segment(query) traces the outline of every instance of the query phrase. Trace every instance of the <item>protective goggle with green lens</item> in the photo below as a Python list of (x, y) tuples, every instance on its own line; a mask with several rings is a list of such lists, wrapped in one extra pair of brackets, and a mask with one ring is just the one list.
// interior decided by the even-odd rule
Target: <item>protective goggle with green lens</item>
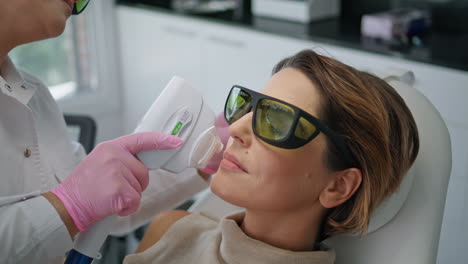
[(339, 137), (321, 121), (306, 112), (295, 106), (278, 99), (235, 85), (232, 88), (227, 98), (224, 111), (225, 118), (228, 123), (232, 124), (253, 109), (253, 114), (252, 125), (254, 134), (264, 141), (274, 146), (286, 149), (294, 149), (305, 145), (317, 136), (321, 131), (325, 134), (330, 137), (332, 141), (345, 156), (348, 161), (349, 151), (344, 141)]
[(73, 6), (72, 14), (74, 15), (78, 15), (78, 14), (82, 13), (87, 6), (89, 4), (90, 0), (80, 0), (76, 2), (75, 2)]

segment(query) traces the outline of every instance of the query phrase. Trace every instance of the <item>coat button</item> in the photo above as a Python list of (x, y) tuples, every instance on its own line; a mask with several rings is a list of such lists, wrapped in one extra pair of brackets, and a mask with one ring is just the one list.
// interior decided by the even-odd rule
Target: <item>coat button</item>
[(31, 155), (31, 151), (28, 147), (24, 152), (24, 157), (29, 158)]

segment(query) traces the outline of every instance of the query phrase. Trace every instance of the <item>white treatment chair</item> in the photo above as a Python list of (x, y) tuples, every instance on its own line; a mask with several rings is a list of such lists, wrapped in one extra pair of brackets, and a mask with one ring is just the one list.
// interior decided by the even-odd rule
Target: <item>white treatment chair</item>
[[(447, 128), (439, 113), (425, 96), (411, 86), (415, 79), (409, 71), (404, 74), (392, 72), (388, 74), (378, 74), (397, 90), (411, 110), (418, 127), (420, 139), (420, 148), (418, 157), (413, 166), (406, 176), (398, 192), (381, 204), (372, 218), (370, 224), (370, 233), (366, 236), (362, 237), (347, 235), (333, 237), (324, 242), (336, 249), (337, 257), (336, 264), (400, 264), (404, 263), (419, 264), (425, 264), (436, 263), (439, 239), (449, 177), (451, 169), (451, 144)], [(219, 218), (240, 208), (225, 202), (207, 190), (189, 210), (195, 212), (202, 211), (212, 216)]]

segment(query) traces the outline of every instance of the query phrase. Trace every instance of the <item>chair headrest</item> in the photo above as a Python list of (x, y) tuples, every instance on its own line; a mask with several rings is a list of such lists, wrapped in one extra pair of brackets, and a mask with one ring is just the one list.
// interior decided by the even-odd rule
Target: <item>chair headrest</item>
[[(380, 204), (371, 216), (368, 227), (368, 234), (369, 234), (377, 230), (392, 220), (398, 213), (404, 204), (412, 187), (413, 182), (415, 175), (415, 170), (412, 166), (403, 179), (398, 190)], [(386, 72), (375, 74), (386, 81), (399, 92), (400, 89), (412, 89), (411, 87), (414, 83), (414, 74), (410, 71), (392, 68), (385, 71)], [(358, 235), (357, 233), (351, 235)]]
[(415, 175), (415, 169), (412, 167), (405, 176), (400, 186), (398, 191), (394, 193), (388, 198), (381, 203), (376, 209), (370, 219), (368, 227), (368, 233), (372, 233), (382, 227), (396, 216), (404, 204), (412, 187), (413, 182)]

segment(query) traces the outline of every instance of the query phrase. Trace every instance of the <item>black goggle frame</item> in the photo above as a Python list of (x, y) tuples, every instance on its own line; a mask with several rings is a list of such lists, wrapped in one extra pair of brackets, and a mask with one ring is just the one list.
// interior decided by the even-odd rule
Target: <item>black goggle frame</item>
[[(297, 107), (279, 99), (265, 95), (238, 85), (234, 85), (231, 89), (227, 98), (224, 109), (224, 117), (230, 125), (242, 117), (240, 116), (235, 120), (231, 122), (227, 116), (229, 104), (229, 100), (234, 89), (239, 89), (250, 96), (251, 100), (247, 110), (243, 115), (248, 113), (253, 110), (252, 126), (255, 135), (264, 141), (274, 146), (286, 149), (294, 149), (303, 146), (315, 138), (321, 132), (330, 137), (331, 141), (335, 144), (346, 159), (346, 161), (350, 161), (350, 152), (346, 144), (343, 139), (335, 134), (330, 128), (317, 118)], [(256, 124), (256, 114), (258, 102), (263, 99), (267, 99), (287, 106), (294, 110), (294, 120), (286, 136), (280, 140), (274, 140), (264, 137), (257, 131)], [(306, 139), (300, 138), (294, 135), (294, 132), (301, 116), (315, 126), (315, 132)]]

